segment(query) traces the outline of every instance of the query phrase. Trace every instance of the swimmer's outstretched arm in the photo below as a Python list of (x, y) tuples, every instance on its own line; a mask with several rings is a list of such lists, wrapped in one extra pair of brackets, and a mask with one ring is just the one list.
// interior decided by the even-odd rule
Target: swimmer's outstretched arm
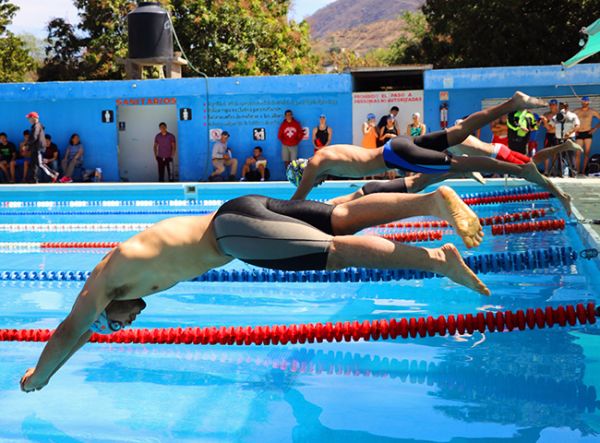
[(94, 292), (99, 290), (102, 283), (93, 276), (88, 281), (79, 295), (70, 313), (57, 328), (44, 348), (35, 368), (30, 368), (20, 381), (21, 389), (25, 392), (30, 392), (42, 389), (49, 381), (52, 376), (65, 364), (68, 359), (88, 341), (91, 334), (90, 328), (94, 322), (109, 304), (110, 300), (104, 296), (94, 296)]
[(312, 189), (318, 182), (320, 180), (326, 176), (326, 161), (324, 161), (320, 155), (315, 155), (314, 157), (310, 158), (303, 172), (301, 181), (291, 199), (292, 200), (305, 200)]

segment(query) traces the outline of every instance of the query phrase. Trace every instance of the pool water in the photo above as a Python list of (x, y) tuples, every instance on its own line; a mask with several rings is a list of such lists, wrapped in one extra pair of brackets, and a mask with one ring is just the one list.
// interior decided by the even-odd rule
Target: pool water
[[(597, 325), (518, 332), (349, 343), (238, 347), (178, 345), (89, 344), (76, 354), (41, 391), (24, 395), (17, 384), (24, 371), (35, 364), (44, 344), (0, 342), (0, 441), (131, 442), (165, 441), (236, 442), (599, 442), (600, 406), (597, 392), (600, 387), (600, 342)], [(577, 260), (574, 265), (539, 270), (481, 275), (494, 294), (486, 299), (443, 278), (376, 283), (183, 283), (148, 299), (148, 307), (136, 322), (135, 327), (215, 326), (277, 324), (395, 318), (551, 306), (596, 300), (600, 294), (598, 261)], [(121, 241), (135, 232), (121, 232), (128, 223), (151, 223), (168, 217), (169, 213), (213, 210), (220, 201), (252, 192), (287, 199), (293, 190), (285, 184), (246, 185), (45, 187), (0, 188), (0, 271), (91, 270), (107, 250), (32, 250), (7, 247), (6, 242)], [(82, 286), (82, 282), (0, 281), (0, 328), (54, 328), (65, 317)], [(493, 237), (488, 226), (484, 243), (477, 251), (467, 251), (456, 236), (447, 232), (443, 240), (455, 242), (464, 255), (568, 246), (578, 251), (593, 246), (581, 228), (570, 222), (565, 230)], [(481, 217), (558, 206), (555, 199), (473, 207)], [(340, 182), (319, 187), (311, 197), (324, 199), (356, 190), (356, 183)], [(464, 193), (505, 188), (504, 182), (492, 183), (484, 189), (455, 182), (457, 192)], [(91, 224), (98, 232), (61, 232), (56, 224)], [(206, 204), (199, 206), (173, 206), (176, 201), (195, 195)], [(47, 208), (38, 201), (66, 202)], [(250, 268), (237, 260), (229, 268)], [(43, 230), (32, 228), (38, 224), (49, 225)], [(551, 217), (566, 217), (562, 210)], [(507, 186), (523, 185), (512, 180)], [(31, 229), (14, 226), (32, 225)]]

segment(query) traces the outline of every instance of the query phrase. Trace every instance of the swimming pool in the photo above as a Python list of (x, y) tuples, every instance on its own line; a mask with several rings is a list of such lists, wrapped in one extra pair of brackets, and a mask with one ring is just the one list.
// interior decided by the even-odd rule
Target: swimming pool
[[(40, 392), (23, 394), (17, 384), (25, 369), (34, 365), (44, 344), (0, 342), (0, 441), (234, 441), (253, 442), (374, 441), (429, 442), (504, 441), (535, 442), (598, 441), (600, 426), (597, 391), (600, 386), (600, 342), (596, 325), (573, 328), (418, 339), (299, 345), (238, 347), (170, 345), (88, 344)], [(165, 327), (280, 324), (408, 317), (567, 304), (598, 299), (600, 277), (597, 261), (577, 260), (573, 265), (481, 276), (494, 294), (487, 299), (442, 278), (360, 283), (289, 283), (187, 282), (148, 299), (148, 305), (135, 327)], [(7, 244), (19, 242), (121, 241), (142, 225), (159, 220), (177, 212), (209, 211), (222, 200), (253, 192), (288, 199), (292, 187), (281, 185), (172, 185), (161, 186), (117, 185), (0, 188), (0, 271), (89, 271), (107, 250), (39, 249)], [(0, 328), (55, 328), (69, 310), (83, 283), (75, 281), (16, 281), (0, 281)], [(593, 246), (580, 227), (568, 223), (565, 230), (493, 237), (487, 227), (485, 243), (476, 251), (466, 251), (455, 235), (445, 232), (444, 241), (454, 241), (464, 255), (568, 246), (577, 251)], [(474, 207), (480, 217), (557, 206), (555, 199)], [(322, 199), (352, 191), (357, 185), (342, 181), (318, 188), (312, 197)], [(460, 183), (453, 183), (460, 194), (483, 190)], [(196, 196), (204, 204), (187, 206), (184, 199)], [(504, 182), (490, 183), (484, 191), (504, 188)], [(244, 264), (235, 261), (226, 268), (246, 268)], [(88, 225), (73, 232), (68, 229), (71, 224)], [(523, 185), (518, 181), (510, 181), (508, 186)], [(565, 217), (562, 211), (552, 217)]]

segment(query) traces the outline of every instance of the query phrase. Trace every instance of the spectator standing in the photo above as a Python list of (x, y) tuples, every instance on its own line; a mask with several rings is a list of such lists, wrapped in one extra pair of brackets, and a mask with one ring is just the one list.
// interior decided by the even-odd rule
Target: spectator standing
[(56, 144), (52, 142), (52, 138), (50, 134), (45, 134), (45, 149), (42, 155), (42, 162), (49, 168), (54, 171), (58, 172), (58, 168), (59, 164), (58, 160), (59, 152), (58, 148)]
[(36, 112), (29, 112), (26, 116), (31, 125), (30, 132), (28, 139), (28, 147), (32, 157), (34, 180), (37, 182), (39, 178), (39, 170), (41, 169), (45, 174), (51, 178), (52, 182), (56, 182), (58, 178), (58, 172), (54, 171), (47, 167), (42, 158), (42, 155), (46, 148), (46, 141), (44, 129), (39, 119), (39, 114)]
[(75, 168), (83, 166), (83, 161), (84, 149), (78, 134), (74, 133), (71, 137), (62, 160), (63, 179), (60, 180), (63, 182), (71, 182)]
[(23, 130), (23, 139), (20, 143), (16, 161), (16, 166), (22, 166), (22, 181), (23, 183), (27, 182), (29, 172), (29, 168), (31, 161), (31, 152), (29, 148), (29, 144), (30, 130)]
[(331, 144), (332, 138), (332, 129), (327, 125), (326, 116), (321, 113), (318, 126), (313, 129), (312, 136), (312, 140), (314, 148), (314, 153), (323, 148)]
[[(390, 140), (398, 136), (399, 134), (396, 123), (395, 116), (391, 114), (387, 116), (386, 124), (380, 131), (378, 140), (379, 140), (381, 147)], [(397, 174), (395, 170), (388, 170), (385, 174), (385, 178), (390, 179), (395, 179)]]
[(509, 114), (507, 120), (509, 149), (525, 155), (527, 154), (527, 147), (530, 136), (530, 132), (537, 126), (534, 115), (526, 109), (518, 111)]
[[(380, 119), (377, 125), (378, 130), (378, 134), (381, 130), (381, 129), (387, 125), (387, 120), (390, 114), (394, 117), (396, 129), (398, 134), (400, 134), (401, 133), (399, 125), (396, 123), (396, 119), (398, 115), (400, 109), (396, 106), (392, 106), (390, 109), (389, 114), (383, 115)], [(378, 146), (382, 146), (382, 143), (381, 145)]]
[[(576, 142), (584, 149), (584, 153), (578, 152), (576, 155), (576, 159), (575, 168), (578, 173), (582, 174), (586, 172), (591, 148), (593, 135), (600, 126), (600, 114), (597, 110), (590, 108), (590, 100), (588, 96), (583, 96), (581, 99), (581, 107), (575, 110), (574, 112), (578, 117), (580, 121), (580, 126), (576, 134)], [(592, 128), (592, 122), (595, 117), (599, 122)], [(580, 161), (583, 154), (583, 162)]]
[(229, 181), (235, 180), (238, 166), (238, 159), (233, 158), (231, 149), (228, 146), (228, 142), (230, 135), (227, 131), (223, 131), (220, 136), (220, 140), (213, 145), (212, 156), (212, 161), (214, 170), (209, 177), (209, 181), (213, 181), (218, 176), (224, 173), (226, 167), (230, 167)]
[(379, 131), (379, 141), (382, 147), (387, 141), (393, 138), (398, 137), (399, 133), (396, 126), (395, 119), (395, 115), (391, 114), (387, 116), (386, 123)]
[(415, 137), (425, 135), (426, 131), (426, 125), (420, 121), (420, 113), (416, 112), (412, 114), (412, 123), (407, 126), (407, 130), (406, 135), (411, 137)]
[[(561, 143), (569, 139), (574, 140), (577, 132), (580, 126), (580, 121), (578, 117), (574, 112), (570, 111), (568, 103), (564, 102), (559, 102), (559, 111), (553, 118), (551, 122), (555, 129), (555, 134), (557, 142)], [(577, 173), (576, 172), (573, 167), (573, 160), (570, 152), (564, 154), (567, 159), (567, 167), (560, 171), (560, 175), (567, 175), (567, 172), (571, 172), (572, 175)]]
[(378, 131), (376, 125), (376, 116), (372, 113), (367, 114), (367, 119), (362, 125), (362, 132), (363, 136), (361, 146), (368, 149), (372, 149), (377, 148), (378, 142)]
[(294, 119), (293, 114), (291, 110), (286, 110), (284, 114), (285, 116), (284, 120), (280, 126), (278, 132), (278, 138), (282, 144), (282, 160), (286, 169), (290, 162), (298, 158), (298, 146), (304, 136), (302, 127), (298, 121)]
[(17, 150), (14, 144), (8, 141), (6, 133), (0, 133), (0, 168), (11, 183), (15, 183), (15, 166), (17, 154)]
[(171, 165), (176, 152), (176, 139), (173, 134), (167, 131), (167, 124), (162, 121), (159, 125), (160, 132), (155, 136), (154, 144), (153, 148), (158, 167), (159, 182), (165, 182), (165, 168), (167, 171), (169, 181), (173, 181)]
[(508, 116), (504, 115), (490, 125), (492, 134), (492, 139), (491, 143), (496, 144), (501, 144), (508, 147), (508, 134), (507, 117)]
[(263, 154), (263, 149), (257, 146), (253, 150), (253, 155), (247, 158), (242, 170), (240, 182), (245, 180), (252, 181), (265, 181), (267, 168), (266, 170), (267, 161)]
[[(544, 143), (544, 147), (555, 146), (559, 144), (557, 141), (555, 133), (556, 128), (552, 123), (553, 119), (558, 112), (558, 101), (555, 99), (550, 99), (549, 102), (549, 111), (544, 114), (541, 119), (542, 124), (546, 130), (545, 138)], [(549, 173), (550, 165), (550, 160), (546, 160), (544, 164), (544, 172), (546, 175)]]

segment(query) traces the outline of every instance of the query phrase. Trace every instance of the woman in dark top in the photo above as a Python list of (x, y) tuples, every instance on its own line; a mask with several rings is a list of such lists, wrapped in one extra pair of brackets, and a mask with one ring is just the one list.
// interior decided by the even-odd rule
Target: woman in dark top
[(319, 150), (331, 144), (332, 136), (332, 130), (327, 124), (325, 115), (321, 113), (319, 121), (319, 125), (313, 129), (312, 139), (315, 153)]

